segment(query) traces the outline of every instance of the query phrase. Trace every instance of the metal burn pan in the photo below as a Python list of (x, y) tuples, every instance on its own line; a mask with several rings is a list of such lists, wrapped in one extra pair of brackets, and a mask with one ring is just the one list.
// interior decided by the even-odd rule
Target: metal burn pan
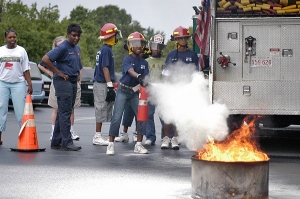
[(197, 199), (268, 199), (269, 170), (269, 161), (249, 162), (224, 162), (208, 161), (199, 159), (198, 156), (192, 156), (192, 167), (191, 171), (192, 181), (192, 198)]

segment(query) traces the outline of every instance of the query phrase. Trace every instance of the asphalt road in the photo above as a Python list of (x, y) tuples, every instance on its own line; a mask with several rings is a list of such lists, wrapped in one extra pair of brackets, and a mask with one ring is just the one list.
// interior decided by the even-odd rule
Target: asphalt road
[[(146, 155), (132, 153), (134, 145), (130, 136), (130, 143), (115, 143), (116, 156), (109, 156), (105, 155), (106, 147), (92, 145), (92, 139), (95, 130), (94, 107), (83, 106), (75, 110), (75, 128), (81, 139), (75, 143), (83, 147), (81, 151), (74, 152), (51, 150), (49, 139), (51, 127), (50, 115), (52, 110), (47, 107), (37, 107), (34, 112), (40, 148), (46, 148), (46, 152), (24, 153), (11, 151), (10, 148), (17, 148), (19, 130), (12, 110), (9, 111), (7, 129), (3, 136), (3, 144), (0, 148), (0, 198), (27, 199), (70, 198), (74, 199), (79, 198), (129, 198), (182, 199), (191, 198), (191, 157), (196, 153), (188, 150), (183, 143), (179, 151), (160, 149), (160, 139), (155, 146), (145, 146), (151, 153)], [(278, 137), (274, 139), (268, 137), (261, 140), (261, 147), (270, 155), (269, 170), (269, 199), (300, 199), (300, 151), (297, 142), (297, 136), (290, 139)], [(108, 136), (109, 123), (104, 123), (103, 129), (104, 136)], [(160, 124), (156, 115), (156, 127), (158, 131), (157, 136), (160, 137)], [(130, 135), (134, 128), (129, 128)]]

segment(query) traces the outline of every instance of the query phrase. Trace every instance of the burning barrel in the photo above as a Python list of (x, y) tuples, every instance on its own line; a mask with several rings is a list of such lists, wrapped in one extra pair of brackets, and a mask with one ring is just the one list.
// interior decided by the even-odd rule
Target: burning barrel
[(268, 199), (269, 168), (269, 161), (243, 162), (223, 162), (202, 160), (197, 156), (192, 156), (192, 197), (195, 199), (226, 199), (230, 198), (239, 199)]
[(192, 156), (192, 198), (197, 199), (268, 199), (269, 168), (269, 157), (257, 147), (257, 142), (251, 137), (255, 131), (255, 118), (244, 118), (244, 121), (240, 128), (231, 133), (225, 141), (216, 142), (210, 138), (208, 143), (204, 144), (204, 150), (197, 150), (199, 155)]

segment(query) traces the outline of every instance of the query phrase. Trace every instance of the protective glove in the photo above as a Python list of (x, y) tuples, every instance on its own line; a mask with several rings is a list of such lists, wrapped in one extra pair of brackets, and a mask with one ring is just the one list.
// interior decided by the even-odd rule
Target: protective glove
[(138, 74), (137, 78), (140, 85), (144, 87), (145, 87), (149, 84), (148, 83), (146, 80), (145, 75), (139, 74)]
[(108, 88), (107, 95), (105, 101), (107, 102), (111, 102), (115, 101), (116, 94), (114, 90), (114, 88), (112, 84), (112, 82), (108, 82), (107, 85), (107, 90)]

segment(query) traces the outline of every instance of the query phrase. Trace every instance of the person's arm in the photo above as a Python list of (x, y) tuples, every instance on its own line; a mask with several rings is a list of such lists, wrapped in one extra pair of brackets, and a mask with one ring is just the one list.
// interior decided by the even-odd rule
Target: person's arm
[(42, 60), (45, 64), (47, 67), (48, 68), (53, 72), (55, 73), (59, 76), (63, 78), (65, 79), (63, 80), (67, 80), (69, 78), (68, 75), (64, 74), (57, 69), (54, 65), (52, 61), (50, 59), (48, 55), (47, 54), (43, 56)]
[(53, 77), (53, 72), (49, 70), (43, 66), (39, 64), (38, 63), (38, 68), (46, 74), (50, 76), (51, 77)]
[(107, 67), (103, 67), (102, 69), (103, 71), (104, 77), (106, 81), (108, 87), (113, 87), (112, 81), (111, 81), (109, 69)]
[(82, 75), (82, 68), (79, 72), (78, 79), (78, 83), (80, 84), (81, 83)]
[(31, 79), (29, 70), (25, 70), (27, 71), (23, 72), (23, 74), (25, 78), (26, 82), (27, 80), (28, 88), (27, 93), (30, 94), (32, 94), (33, 91)]
[(137, 78), (138, 78), (138, 76), (139, 74), (135, 72), (133, 68), (131, 68), (127, 71), (132, 77)]

